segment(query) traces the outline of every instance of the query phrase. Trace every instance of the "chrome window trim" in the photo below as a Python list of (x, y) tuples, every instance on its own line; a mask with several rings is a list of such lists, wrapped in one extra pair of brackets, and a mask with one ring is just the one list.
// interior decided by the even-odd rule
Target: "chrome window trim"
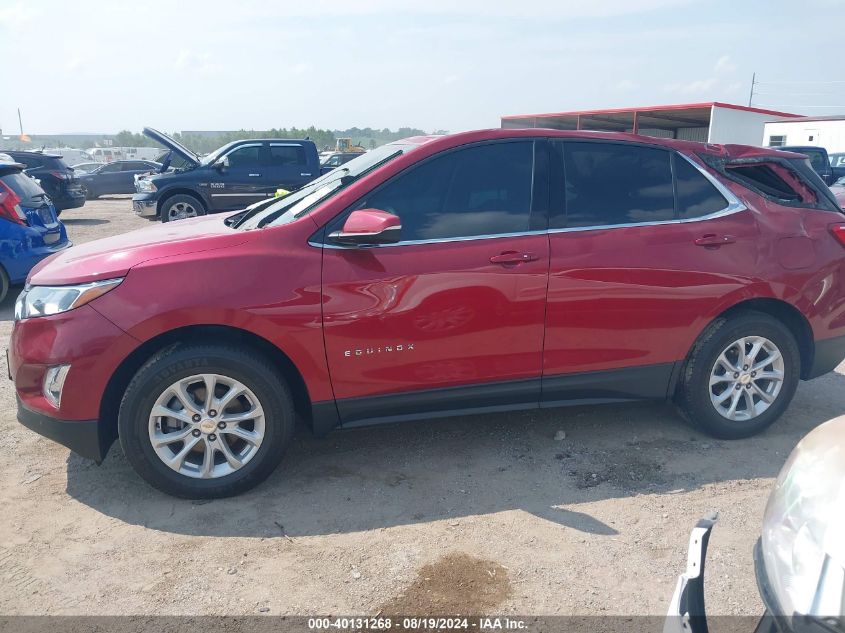
[(253, 147), (257, 147), (261, 148), (264, 143), (258, 142), (253, 142), (251, 143), (247, 143), (236, 146), (230, 149), (224, 154), (220, 156), (217, 160), (219, 160), (230, 155), (232, 153), (239, 150), (246, 148)]
[(723, 209), (700, 217), (656, 221), (638, 222), (620, 224), (598, 225), (579, 227), (569, 227), (557, 229), (549, 229), (512, 233), (494, 234), (447, 238), (437, 238), (426, 240), (416, 240), (402, 241), (391, 244), (368, 245), (364, 246), (356, 245), (347, 246), (309, 240), (308, 244), (317, 247), (346, 250), (350, 248), (358, 249), (363, 248), (388, 248), (426, 244), (444, 243), (519, 237), (546, 234), (553, 234), (627, 228), (682, 224), (694, 223), (716, 219), (739, 213), (748, 209), (727, 187), (688, 156), (676, 150), (669, 150), (683, 158), (708, 180), (726, 200), (729, 204)]

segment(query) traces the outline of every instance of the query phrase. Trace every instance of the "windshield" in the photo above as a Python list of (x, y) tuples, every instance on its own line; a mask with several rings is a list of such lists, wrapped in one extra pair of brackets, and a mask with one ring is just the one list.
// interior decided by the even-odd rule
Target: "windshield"
[(200, 160), (200, 165), (207, 165), (211, 164), (215, 161), (237, 143), (237, 141), (226, 144), (209, 154), (204, 157)]
[(349, 183), (400, 155), (416, 147), (416, 145), (394, 144), (386, 145), (366, 153), (346, 163), (342, 168), (338, 168), (313, 181), (304, 187), (274, 203), (259, 206), (239, 216), (235, 216), (234, 228), (247, 230), (285, 224), (304, 216), (318, 204), (329, 198)]

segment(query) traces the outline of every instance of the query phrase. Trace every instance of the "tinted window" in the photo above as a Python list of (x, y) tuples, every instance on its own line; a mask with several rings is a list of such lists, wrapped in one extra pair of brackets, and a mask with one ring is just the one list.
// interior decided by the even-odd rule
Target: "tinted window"
[(112, 163), (104, 165), (104, 166), (97, 172), (101, 174), (110, 173), (115, 173), (120, 171), (121, 167), (119, 163)]
[(674, 155), (674, 171), (676, 180), (678, 207), (678, 217), (684, 219), (705, 216), (725, 209), (728, 205), (727, 201), (700, 171), (681, 156)]
[(232, 151), (227, 155), (230, 167), (251, 167), (259, 164), (259, 159), (260, 145), (252, 145), (240, 147)]
[(36, 168), (42, 166), (43, 160), (39, 157), (28, 155), (21, 155), (17, 158), (17, 162), (21, 163), (27, 166), (28, 169)]
[(734, 166), (728, 166), (728, 173), (736, 177), (747, 187), (778, 199), (789, 201), (798, 202), (802, 200), (802, 196), (774, 170), (771, 166), (764, 163)]
[(12, 190), (21, 200), (26, 202), (35, 196), (44, 193), (41, 187), (31, 178), (19, 172), (14, 172), (0, 176), (0, 180)]
[(283, 166), (294, 165), (305, 165), (307, 162), (304, 147), (300, 145), (284, 145), (270, 144), (270, 164)]
[(145, 163), (141, 162), (133, 161), (122, 163), (122, 171), (134, 171), (145, 170), (149, 168)]
[(358, 204), (356, 208), (375, 208), (398, 215), (402, 221), (402, 241), (435, 239), (521, 232), (529, 231), (532, 183), (533, 143), (528, 141), (482, 145), (454, 151), (432, 159), (404, 174), (399, 176)]
[(674, 218), (674, 200), (669, 151), (639, 146), (606, 143), (564, 142), (564, 158), (566, 215), (565, 225), (560, 217), (551, 225), (573, 227), (598, 226), (670, 220)]

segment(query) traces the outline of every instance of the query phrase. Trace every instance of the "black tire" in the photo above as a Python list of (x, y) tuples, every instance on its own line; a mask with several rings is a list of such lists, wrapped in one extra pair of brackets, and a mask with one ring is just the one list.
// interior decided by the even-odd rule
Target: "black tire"
[(8, 275), (5, 270), (1, 265), (0, 267), (0, 303), (6, 298), (10, 287), (10, 281)]
[(184, 205), (191, 208), (195, 211), (195, 216), (188, 216), (191, 217), (206, 215), (207, 212), (203, 203), (198, 197), (188, 194), (176, 194), (165, 199), (160, 206), (160, 218), (162, 223), (181, 219), (173, 216), (171, 209), (178, 205)]
[[(763, 312), (745, 311), (726, 318), (718, 318), (704, 331), (695, 344), (683, 368), (676, 395), (676, 401), (683, 414), (703, 432), (720, 439), (740, 439), (758, 434), (775, 422), (784, 412), (794, 396), (800, 377), (801, 360), (799, 347), (793, 334), (783, 323)], [(731, 420), (719, 413), (711, 398), (710, 378), (719, 356), (733, 341), (752, 336), (764, 337), (776, 345), (783, 360), (783, 381), (780, 391), (766, 410), (747, 420)]]
[[(236, 495), (254, 487), (268, 477), (279, 463), (293, 435), (295, 424), (293, 402), (288, 386), (279, 372), (261, 356), (229, 346), (177, 344), (158, 352), (140, 368), (128, 386), (121, 403), (118, 420), (119, 439), (124, 453), (135, 471), (151, 485), (170, 495), (193, 499), (218, 498)], [(256, 396), (264, 410), (264, 438), (252, 459), (232, 473), (215, 478), (199, 479), (177, 472), (165, 464), (153, 449), (149, 434), (149, 415), (158, 397), (172, 384), (181, 378), (203, 373), (215, 373), (235, 379), (249, 388)]]
[(95, 191), (89, 188), (90, 187), (85, 187), (84, 190), (86, 200), (96, 200), (99, 196), (99, 194)]

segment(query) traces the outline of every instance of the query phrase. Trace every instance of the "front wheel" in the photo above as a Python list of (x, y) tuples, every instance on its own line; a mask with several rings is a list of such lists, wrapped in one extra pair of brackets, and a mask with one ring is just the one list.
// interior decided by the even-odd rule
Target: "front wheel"
[(283, 378), (274, 367), (262, 358), (231, 347), (212, 345), (175, 345), (158, 353), (141, 367), (129, 385), (120, 406), (118, 425), (121, 446), (132, 467), (151, 485), (171, 495), (186, 498), (217, 498), (238, 494), (253, 487), (265, 479), (277, 465), (293, 434), (294, 414), (291, 395)]
[(745, 312), (733, 317), (719, 319), (709, 326), (696, 343), (684, 368), (678, 390), (678, 404), (687, 417), (697, 426), (712, 436), (723, 439), (737, 439), (752, 436), (767, 428), (783, 414), (794, 396), (800, 376), (800, 352), (794, 336), (783, 323), (766, 314), (755, 312)]
[(206, 214), (205, 208), (200, 200), (192, 195), (182, 194), (177, 194), (166, 199), (162, 205), (160, 216), (162, 222), (167, 222), (200, 216)]

